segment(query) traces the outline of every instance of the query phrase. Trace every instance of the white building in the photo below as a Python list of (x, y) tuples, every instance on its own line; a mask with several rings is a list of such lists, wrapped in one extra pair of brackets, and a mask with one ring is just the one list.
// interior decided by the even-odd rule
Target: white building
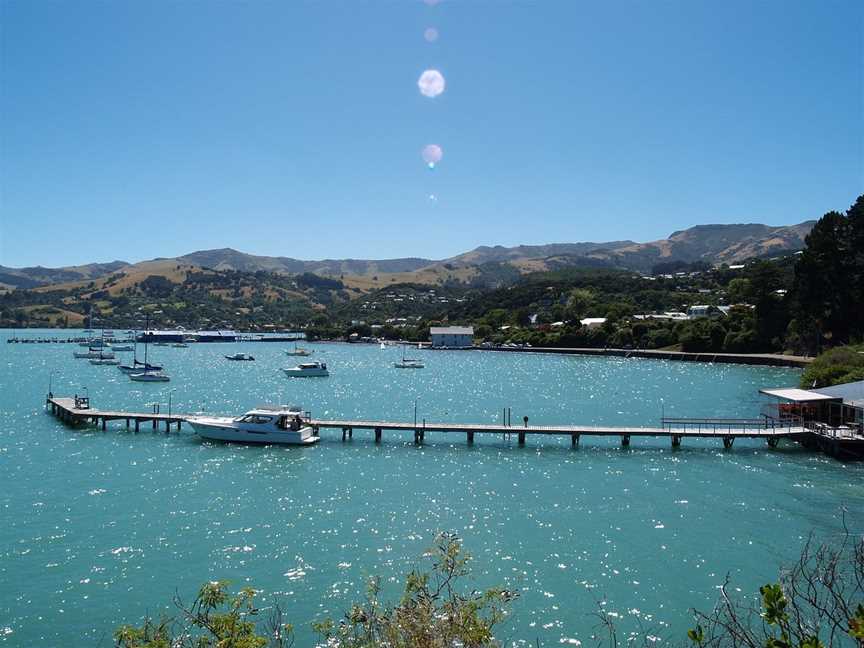
[(456, 348), (473, 346), (473, 327), (466, 327), (452, 326), (450, 327), (430, 327), (430, 334), (432, 347), (447, 347)]
[(591, 329), (598, 328), (605, 324), (608, 318), (600, 317), (588, 317), (580, 320), (580, 324), (585, 327)]

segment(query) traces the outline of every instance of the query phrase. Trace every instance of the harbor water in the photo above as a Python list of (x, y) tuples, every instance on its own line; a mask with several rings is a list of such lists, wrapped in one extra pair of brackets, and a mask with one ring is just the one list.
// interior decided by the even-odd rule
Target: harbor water
[[(424, 359), (425, 370), (395, 370), (403, 350), (372, 345), (306, 344), (330, 368), (330, 378), (286, 378), (279, 369), (305, 360), (285, 356), (286, 343), (191, 344), (188, 348), (150, 347), (150, 360), (164, 365), (171, 383), (135, 384), (115, 368), (72, 359), (73, 344), (5, 344), (12, 331), (0, 331), (0, 582), (0, 643), (17, 646), (112, 645), (111, 632), (119, 625), (170, 612), (175, 591), (189, 599), (203, 581), (224, 579), (262, 591), (262, 605), (278, 594), (298, 634), (298, 646), (313, 645), (310, 621), (340, 614), (362, 595), (367, 576), (381, 575), (387, 599), (398, 596), (401, 576), (423, 562), (421, 556), (439, 530), (458, 533), (473, 558), (469, 587), (506, 586), (521, 592), (498, 635), (510, 645), (548, 646), (591, 641), (599, 605), (617, 616), (622, 636), (641, 631), (660, 638), (684, 640), (693, 608), (709, 608), (728, 573), (732, 592), (751, 593), (796, 558), (809, 533), (829, 541), (839, 538), (845, 524), (856, 533), (864, 531), (864, 465), (844, 464), (786, 441), (774, 450), (755, 440), (738, 440), (730, 451), (717, 440), (685, 440), (681, 449), (670, 449), (668, 439), (634, 438), (626, 450), (614, 439), (583, 437), (577, 450), (565, 439), (529, 437), (525, 448), (514, 437), (480, 436), (469, 448), (463, 434), (428, 433), (421, 447), (406, 433), (385, 432), (380, 445), (364, 430), (342, 443), (340, 430), (322, 430), (322, 442), (312, 447), (261, 447), (201, 442), (186, 425), (181, 432), (127, 431), (120, 421), (106, 429), (67, 427), (44, 411), (49, 382), (56, 396), (88, 395), (96, 408), (148, 411), (198, 412), (236, 415), (263, 403), (300, 404), (317, 418), (412, 420), (441, 422), (498, 422), (509, 407), (513, 422), (653, 426), (665, 416), (757, 417), (760, 388), (796, 385), (801, 372), (795, 369), (617, 358), (411, 349), (407, 355)], [(230, 362), (224, 354), (252, 353), (255, 362)]]

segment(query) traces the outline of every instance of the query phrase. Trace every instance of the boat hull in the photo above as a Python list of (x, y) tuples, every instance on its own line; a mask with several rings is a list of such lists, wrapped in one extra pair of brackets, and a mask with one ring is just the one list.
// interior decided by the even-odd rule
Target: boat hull
[(312, 445), (320, 440), (311, 427), (303, 427), (299, 431), (285, 430), (264, 430), (256, 431), (240, 429), (227, 423), (221, 423), (216, 420), (198, 419), (190, 418), (188, 420), (197, 435), (205, 439), (217, 441), (250, 444), (279, 445)]
[(171, 379), (166, 375), (151, 373), (133, 373), (129, 374), (129, 377), (132, 381), (141, 382), (167, 382)]
[(329, 376), (329, 371), (320, 369), (310, 370), (301, 370), (291, 368), (293, 369), (282, 369), (286, 376), (291, 377), (325, 377)]

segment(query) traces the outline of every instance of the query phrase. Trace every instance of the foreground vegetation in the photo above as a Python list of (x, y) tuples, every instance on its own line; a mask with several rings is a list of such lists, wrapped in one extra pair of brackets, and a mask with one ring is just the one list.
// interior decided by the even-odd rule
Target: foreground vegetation
[[(694, 610), (695, 626), (684, 635), (667, 639), (676, 645), (689, 643), (695, 648), (827, 648), (849, 645), (864, 646), (864, 539), (846, 535), (839, 545), (806, 543), (797, 563), (783, 571), (778, 582), (761, 586), (758, 598), (733, 598), (727, 581), (721, 588), (716, 608), (706, 612)], [(469, 575), (468, 558), (458, 537), (442, 533), (427, 555), (433, 565), (428, 572), (412, 571), (405, 580), (402, 598), (394, 605), (385, 605), (380, 598), (381, 588), (377, 578), (370, 581), (366, 600), (352, 606), (338, 623), (328, 619), (312, 624), (323, 648), (491, 648), (502, 646), (493, 631), (505, 618), (518, 593), (502, 589), (460, 592), (460, 580)], [(122, 625), (114, 634), (116, 648), (285, 648), (295, 643), (294, 627), (284, 619), (284, 609), (275, 600), (265, 616), (255, 604), (256, 592), (247, 587), (232, 596), (225, 581), (203, 584), (191, 606), (176, 598), (177, 618), (146, 619), (141, 626)], [(615, 615), (600, 608), (596, 614), (599, 624), (591, 636), (601, 645), (617, 648), (619, 641)], [(643, 647), (653, 645), (659, 638), (646, 631), (639, 638)]]

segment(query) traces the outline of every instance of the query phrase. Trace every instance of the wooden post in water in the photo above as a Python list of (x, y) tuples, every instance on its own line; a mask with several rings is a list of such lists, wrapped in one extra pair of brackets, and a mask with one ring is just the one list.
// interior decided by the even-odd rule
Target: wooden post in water
[(524, 446), (525, 444), (526, 434), (523, 430), (518, 433), (518, 445), (520, 446)]
[(724, 436), (723, 439), (724, 448), (727, 449), (731, 449), (733, 445), (734, 441), (734, 437), (730, 436)]
[(629, 447), (630, 443), (630, 434), (626, 434), (621, 436), (621, 443), (622, 447)]
[(347, 433), (347, 428), (342, 427), (342, 440), (343, 442), (346, 441)]
[(672, 435), (671, 439), (672, 447), (675, 448), (680, 447), (681, 443), (681, 435)]
[(376, 443), (380, 443), (382, 438), (382, 431), (380, 427), (376, 427), (375, 429), (374, 427), (375, 437), (375, 441)]
[(106, 419), (104, 418), (103, 417), (101, 422), (102, 424), (102, 430), (105, 431), (106, 429)]
[(578, 447), (580, 439), (580, 435), (578, 434), (571, 434), (571, 446), (575, 448), (576, 447)]
[(353, 428), (349, 427), (348, 430), (348, 438), (351, 439), (353, 438)]
[(138, 433), (140, 428), (140, 423), (139, 419), (136, 418), (135, 421), (135, 433)]
[(779, 442), (779, 437), (768, 437), (767, 440), (768, 447), (773, 449), (777, 447)]
[(474, 443), (474, 432), (469, 430), (466, 434), (467, 434), (467, 443), (470, 445)]

